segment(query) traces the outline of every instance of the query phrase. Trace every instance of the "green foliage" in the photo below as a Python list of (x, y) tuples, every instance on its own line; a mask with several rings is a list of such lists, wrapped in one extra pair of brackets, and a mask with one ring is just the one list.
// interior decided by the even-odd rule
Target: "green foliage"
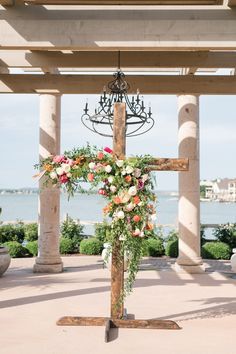
[(230, 259), (231, 254), (231, 250), (229, 245), (223, 242), (216, 241), (214, 242), (206, 242), (202, 247), (202, 257), (206, 259), (223, 259), (227, 260)]
[(83, 238), (83, 228), (84, 228), (79, 222), (79, 220), (76, 221), (71, 218), (72, 217), (67, 217), (65, 221), (64, 220), (61, 226), (61, 237), (64, 238), (68, 239), (72, 241), (73, 241), (73, 246), (74, 252), (78, 252), (79, 250), (79, 245), (81, 241)]
[(231, 249), (236, 248), (236, 223), (226, 223), (228, 224), (221, 225), (216, 228), (213, 230), (213, 234), (217, 240), (225, 243), (229, 245)]
[(62, 237), (60, 239), (60, 253), (63, 254), (71, 254), (76, 252), (75, 247), (73, 240), (72, 240), (68, 238)]
[(163, 241), (161, 238), (157, 237), (153, 238), (154, 237), (150, 238), (149, 238), (143, 241), (142, 246), (143, 257), (144, 256), (159, 257), (164, 255), (165, 253), (164, 244), (163, 246)]
[(14, 258), (18, 258), (25, 257), (30, 255), (28, 250), (24, 247), (19, 242), (15, 241), (9, 241), (4, 243), (4, 246), (6, 246), (9, 252), (10, 256)]
[(36, 240), (32, 241), (29, 241), (26, 245), (25, 247), (29, 252), (32, 256), (36, 257), (38, 254), (38, 241)]
[(204, 185), (200, 185), (200, 196), (201, 198), (205, 198), (206, 194), (206, 186)]
[(36, 223), (31, 223), (29, 224), (25, 224), (24, 227), (24, 240), (29, 241), (34, 241), (38, 240), (38, 224)]
[(111, 225), (108, 223), (104, 221), (103, 223), (99, 223), (95, 224), (95, 237), (102, 243), (109, 242), (111, 238)]
[(173, 258), (177, 258), (178, 256), (178, 239), (177, 237), (173, 237), (167, 241), (166, 246), (166, 252), (165, 250), (166, 255)]
[(92, 255), (97, 255), (101, 254), (103, 247), (103, 246), (102, 242), (98, 240), (98, 239), (94, 237), (94, 238), (85, 239), (81, 241), (80, 246), (80, 252), (81, 254)]
[(24, 239), (24, 224), (21, 222), (19, 222), (15, 224), (0, 225), (0, 244), (10, 241), (16, 241), (22, 243)]

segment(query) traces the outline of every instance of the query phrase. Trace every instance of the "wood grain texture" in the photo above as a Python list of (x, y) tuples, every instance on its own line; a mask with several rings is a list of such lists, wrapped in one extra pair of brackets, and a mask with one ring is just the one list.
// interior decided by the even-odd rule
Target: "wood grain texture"
[(147, 170), (152, 171), (188, 171), (189, 167), (189, 160), (186, 158), (156, 158), (148, 164)]
[[(121, 245), (119, 239), (119, 235), (117, 235), (117, 240), (113, 246), (112, 255), (111, 278), (111, 318), (114, 319), (122, 318), (124, 310), (124, 304), (120, 302), (121, 295), (123, 291), (124, 285), (124, 261), (122, 257), (122, 260), (120, 254), (121, 249)], [(125, 155), (126, 147), (126, 107), (125, 103), (114, 103), (114, 111), (113, 134), (113, 151), (118, 159), (124, 159)]]

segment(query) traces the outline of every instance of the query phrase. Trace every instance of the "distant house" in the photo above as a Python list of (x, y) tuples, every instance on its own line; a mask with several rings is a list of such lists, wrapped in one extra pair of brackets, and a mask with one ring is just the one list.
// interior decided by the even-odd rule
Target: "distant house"
[(236, 202), (236, 179), (231, 179), (225, 178), (223, 179), (218, 179), (214, 181), (201, 181), (201, 185), (205, 185), (205, 198), (211, 200), (215, 200), (223, 202)]

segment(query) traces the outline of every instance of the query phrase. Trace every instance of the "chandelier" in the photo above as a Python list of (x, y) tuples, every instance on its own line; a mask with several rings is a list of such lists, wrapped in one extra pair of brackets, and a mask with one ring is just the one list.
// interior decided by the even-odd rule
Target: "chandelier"
[[(114, 79), (107, 84), (107, 89), (105, 85), (103, 92), (100, 97), (97, 108), (95, 110), (94, 114), (90, 115), (89, 112), (88, 103), (85, 104), (84, 113), (81, 118), (82, 123), (90, 130), (100, 135), (107, 137), (113, 137), (114, 102), (126, 102), (126, 137), (138, 136), (147, 132), (154, 126), (154, 120), (152, 116), (151, 108), (150, 105), (147, 111), (142, 97), (141, 99), (138, 89), (136, 96), (133, 95), (130, 100), (127, 93), (130, 87), (130, 86), (125, 79), (125, 75), (119, 68), (113, 75)], [(119, 62), (120, 60), (120, 52), (119, 54)]]

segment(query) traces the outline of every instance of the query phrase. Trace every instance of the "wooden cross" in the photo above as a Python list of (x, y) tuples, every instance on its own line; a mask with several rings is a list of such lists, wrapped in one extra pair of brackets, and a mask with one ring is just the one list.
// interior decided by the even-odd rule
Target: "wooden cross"
[[(110, 328), (136, 328), (143, 329), (147, 328), (152, 329), (181, 329), (176, 322), (168, 320), (144, 320), (132, 319), (124, 318), (124, 304), (119, 302), (121, 294), (123, 293), (124, 285), (124, 262), (120, 261), (120, 254), (121, 244), (118, 239), (112, 250), (111, 281), (111, 314), (110, 318), (106, 317), (86, 317), (66, 316), (59, 319), (57, 323), (59, 325), (74, 326), (105, 326), (105, 341), (108, 342), (109, 338)], [(125, 159), (126, 143), (126, 107), (125, 103), (114, 103), (114, 110), (113, 135), (113, 151), (119, 159)], [(184, 158), (177, 159), (161, 158), (157, 158), (150, 162), (147, 168), (150, 171), (188, 171), (188, 159)]]

